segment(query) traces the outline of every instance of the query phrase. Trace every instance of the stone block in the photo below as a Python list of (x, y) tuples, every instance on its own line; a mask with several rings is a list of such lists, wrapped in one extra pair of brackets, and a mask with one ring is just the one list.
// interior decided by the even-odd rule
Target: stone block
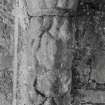
[(29, 14), (33, 16), (36, 15), (37, 11), (49, 10), (47, 9), (51, 10), (50, 9), (58, 8), (67, 9), (76, 10), (78, 4), (78, 0), (37, 0), (39, 1), (35, 0), (26, 0), (27, 6), (28, 6), (28, 10)]

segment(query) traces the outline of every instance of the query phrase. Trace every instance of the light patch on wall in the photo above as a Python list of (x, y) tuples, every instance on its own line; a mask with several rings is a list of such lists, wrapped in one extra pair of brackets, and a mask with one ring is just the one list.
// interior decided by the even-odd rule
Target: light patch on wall
[(27, 12), (25, 4), (23, 0), (19, 0), (18, 4), (12, 12), (13, 15), (19, 19), (19, 23), (23, 29), (24, 30), (26, 30), (28, 23), (29, 23), (28, 18)]

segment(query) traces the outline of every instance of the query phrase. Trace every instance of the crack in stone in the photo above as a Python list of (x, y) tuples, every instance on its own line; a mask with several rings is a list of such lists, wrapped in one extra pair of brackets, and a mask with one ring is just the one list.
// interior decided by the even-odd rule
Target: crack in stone
[(57, 105), (56, 101), (55, 101), (54, 97), (52, 97), (52, 101), (53, 105)]
[(40, 92), (37, 88), (37, 77), (34, 82), (33, 86), (37, 94), (43, 96), (41, 97), (47, 98), (47, 97), (44, 93)]
[(48, 98), (46, 97), (41, 104), (38, 105), (44, 105)]
[[(74, 41), (75, 46), (74, 44), (74, 52), (79, 54), (75, 55), (74, 56), (72, 63), (73, 63), (72, 66), (73, 77), (72, 85), (74, 84), (77, 85), (77, 88), (82, 87), (84, 86), (86, 89), (86, 86), (87, 84), (88, 86), (91, 79), (91, 74), (93, 70), (93, 68), (91, 62), (93, 62), (88, 59), (89, 60), (87, 65), (89, 65), (89, 68), (90, 70), (88, 74), (89, 78), (88, 77), (88, 81), (85, 86), (85, 84), (84, 82), (83, 86), (81, 85), (82, 86), (78, 86), (78, 82), (80, 82), (79, 80), (79, 76), (75, 77), (74, 75), (79, 75), (76, 71), (77, 68), (75, 68), (79, 65), (81, 64), (79, 63), (84, 63), (84, 61), (88, 58), (87, 54), (85, 58), (85, 56), (81, 56), (81, 51), (83, 50), (81, 50), (83, 46), (81, 46), (83, 45), (79, 46), (80, 39), (78, 39), (82, 36), (78, 34), (80, 33), (79, 32), (78, 27), (75, 28), (77, 29), (75, 33), (74, 31), (75, 34)], [(43, 24), (44, 24), (44, 19), (46, 16), (50, 16), (55, 17), (53, 16), (65, 17), (69, 17), (72, 15), (68, 16), (70, 15), (64, 16), (59, 16), (59, 14), (52, 14), (48, 12), (52, 12), (47, 10), (49, 9), (45, 10), (47, 11), (43, 10), (42, 12), (43, 12), (42, 14), (38, 14), (38, 16), (30, 16), (28, 12), (27, 13), (29, 21), (31, 21), (32, 18), (37, 17), (42, 17), (43, 19), (42, 25), (40, 29), (41, 33), (39, 36), (39, 44), (37, 50), (41, 47), (42, 38), (45, 33), (49, 35), (50, 35), (51, 38), (53, 38), (53, 37), (49, 31), (51, 30), (47, 26), (47, 30), (46, 28)], [(37, 81), (38, 83), (37, 78), (34, 82), (33, 86), (37, 95), (39, 95), (44, 98), (45, 98), (41, 104), (38, 105), (44, 105), (48, 98), (49, 99), (49, 97), (47, 97), (43, 92), (42, 94), (41, 90), (38, 90), (37, 85)], [(63, 63), (61, 64), (60, 60), (59, 63), (57, 58), (56, 65), (58, 66), (57, 68), (59, 72), (58, 74), (61, 72), (60, 69), (64, 70), (61, 67), (62, 64), (63, 66)], [(78, 14), (74, 14), (76, 15), (71, 16), (75, 18), (75, 23), (77, 26), (78, 22)], [(52, 101), (53, 101), (55, 105), (57, 105), (57, 103), (54, 98), (58, 98), (56, 96), (54, 97), (52, 97)], [(66, 9), (56, 8), (62, 10), (62, 11), (64, 10), (64, 13), (69, 12), (68, 8), (66, 11)], [(83, 37), (84, 37), (83, 40), (85, 39), (86, 30), (84, 30), (83, 33), (80, 34), (84, 34)], [(96, 87), (100, 89), (99, 87), (100, 87), (103, 85), (96, 83), (97, 85)], [(61, 96), (62, 98), (62, 100), (65, 96), (69, 91), (67, 91), (67, 93), (66, 93)], [(57, 57), (58, 55), (60, 59), (62, 55), (58, 54)], [(31, 44), (35, 43), (34, 42), (34, 40), (30, 41), (32, 42)], [(71, 85), (73, 91), (73, 88), (75, 92), (75, 88), (72, 86)], [(45, 20), (45, 24), (46, 26), (46, 22)], [(57, 47), (59, 47), (62, 45), (60, 44), (61, 45)], [(84, 59), (84, 60), (82, 59), (83, 57)], [(79, 50), (78, 52), (76, 51)], [(85, 76), (87, 76), (86, 74)], [(93, 80), (92, 82), (94, 82)], [(56, 83), (55, 85), (57, 85)], [(58, 89), (57, 91), (59, 91)], [(56, 86), (55, 87), (56, 89)], [(78, 95), (78, 92), (77, 93)]]

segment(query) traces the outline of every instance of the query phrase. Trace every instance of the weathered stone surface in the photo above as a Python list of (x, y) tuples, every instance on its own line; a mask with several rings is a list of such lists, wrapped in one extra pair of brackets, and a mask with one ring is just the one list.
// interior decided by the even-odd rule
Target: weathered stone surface
[(6, 11), (12, 12), (11, 11), (13, 10), (13, 6), (15, 2), (15, 0), (1, 0), (1, 1), (0, 5), (1, 3), (4, 7), (5, 6)]
[(7, 24), (2, 21), (1, 20), (0, 27), (0, 68), (1, 70), (6, 68), (10, 68), (12, 66), (13, 56), (13, 30), (11, 25), (9, 24)]
[[(5, 70), (5, 69), (0, 72), (1, 77), (0, 75), (0, 100), (3, 99), (1, 97), (3, 97), (5, 98), (1, 101), (0, 102), (0, 103), (3, 102), (5, 103), (5, 102), (9, 104), (13, 103), (12, 102), (12, 90), (13, 84), (12, 77), (13, 73), (12, 75), (13, 72), (8, 70)], [(4, 104), (6, 105), (8, 104)], [(3, 104), (1, 104), (1, 105), (2, 105)]]
[[(104, 82), (104, 71), (105, 73), (104, 64), (104, 54), (105, 56), (104, 49), (105, 49), (104, 44), (104, 38), (102, 38), (104, 30), (105, 25), (104, 24), (104, 12), (102, 15), (101, 12), (96, 12), (94, 17), (92, 14), (93, 18), (90, 19), (90, 17), (86, 16), (77, 18), (77, 22), (76, 27), (77, 28), (75, 36), (75, 43), (76, 49), (75, 49), (73, 65), (72, 72), (73, 80), (72, 78), (73, 83), (72, 85), (74, 90), (71, 91), (74, 97), (76, 96), (76, 98), (74, 98), (74, 105), (79, 105), (80, 101), (80, 97), (83, 104), (83, 105), (87, 104), (96, 105), (103, 105), (105, 104), (104, 100), (104, 91), (105, 87)], [(83, 91), (80, 91), (80, 93), (75, 89), (83, 89)], [(87, 21), (88, 18), (89, 20)], [(100, 30), (102, 31), (99, 31)]]
[[(105, 43), (104, 34), (104, 25), (101, 26), (100, 21), (105, 18), (96, 14), (93, 10), (101, 10), (96, 5), (94, 8), (94, 3), (85, 1), (85, 6), (82, 7), (83, 11), (79, 13), (86, 12), (85, 16), (78, 16), (70, 17), (70, 12), (77, 9), (77, 5), (79, 0), (26, 0), (27, 8), (29, 16), (29, 22), (28, 27), (25, 23), (25, 18), (22, 10), (27, 10), (21, 8), (21, 13), (22, 17), (18, 17), (20, 22), (19, 27), (19, 37), (18, 52), (17, 56), (19, 73), (18, 76), (18, 89), (20, 89), (20, 96), (18, 100), (20, 101), (19, 105), (23, 104), (30, 105), (70, 105), (74, 101), (75, 105), (79, 105), (79, 102), (81, 102), (85, 105), (97, 105), (104, 104), (105, 97), (104, 92), (105, 88), (104, 84), (105, 80), (104, 75), (105, 75), (104, 56), (104, 52), (105, 48), (104, 47)], [(9, 31), (13, 27), (7, 27), (9, 26), (1, 23), (0, 24), (0, 71), (6, 68), (10, 68), (12, 64), (14, 49), (12, 45), (14, 40), (10, 35)], [(4, 79), (0, 80), (8, 83), (0, 85), (2, 93), (6, 93), (7, 99), (11, 103), (12, 90), (8, 88), (12, 87), (12, 81), (6, 81), (8, 78), (11, 80), (13, 76), (6, 75)], [(7, 7), (9, 11), (8, 12), (12, 11), (13, 6), (10, 6), (12, 0), (7, 0), (9, 1), (3, 0), (4, 5), (8, 5)], [(79, 91), (78, 88), (83, 89), (83, 91)], [(27, 11), (25, 11), (25, 15), (27, 15)], [(1, 103), (6, 105), (8, 103)], [(6, 20), (2, 22), (6, 23)], [(2, 77), (2, 74), (0, 74), (0, 77)], [(26, 26), (26, 27), (21, 26), (23, 25)], [(75, 97), (76, 95), (77, 99)]]
[(3, 69), (12, 67), (12, 65), (13, 57), (11, 56), (1, 56), (0, 59), (0, 69), (3, 70)]
[(105, 77), (104, 79), (105, 73), (105, 64), (104, 66), (105, 59), (105, 55), (102, 55), (98, 56), (97, 54), (97, 60), (98, 58), (96, 68), (95, 78), (96, 82), (101, 83), (105, 83)]
[(0, 93), (0, 104), (3, 105), (10, 105), (12, 104), (8, 102), (5, 98), (5, 96)]
[[(99, 64), (102, 68), (103, 63), (100, 64), (100, 61), (98, 61), (100, 57), (98, 59), (97, 57), (99, 56), (95, 54), (97, 48), (98, 50), (100, 45), (100, 40), (98, 40), (100, 36), (96, 34), (95, 25), (96, 24), (92, 17), (86, 16), (74, 18), (73, 17), (74, 21), (70, 20), (72, 18), (65, 17), (61, 17), (57, 11), (56, 13), (56, 8), (71, 9), (72, 9), (72, 3), (71, 3), (69, 8), (68, 4), (64, 1), (55, 1), (47, 0), (47, 3), (46, 1), (27, 1), (28, 4), (29, 14), (36, 16), (31, 19), (29, 27), (29, 34), (31, 34), (31, 37), (29, 42), (30, 44), (32, 53), (35, 58), (35, 68), (34, 68), (36, 72), (35, 78), (31, 78), (33, 82), (36, 77), (36, 84), (34, 87), (38, 93), (39, 94), (43, 97), (55, 97), (54, 101), (59, 105), (63, 103), (66, 105), (70, 102), (66, 101), (67, 103), (65, 104), (64, 98), (62, 98), (63, 102), (61, 100), (60, 94), (62, 96), (68, 92), (72, 91), (71, 90), (71, 81), (73, 81), (72, 83), (73, 84), (77, 85), (76, 89), (77, 88), (85, 88), (87, 89), (89, 83), (94, 80), (97, 82), (104, 83), (104, 76), (101, 77), (99, 75), (104, 74), (104, 68), (100, 74), (98, 73), (100, 68)], [(73, 65), (77, 65), (75, 69), (80, 73), (76, 76), (77, 84), (74, 83), (75, 78), (71, 77), (74, 75), (73, 69), (71, 74), (71, 68)], [(95, 94), (93, 91), (92, 96), (89, 92), (89, 97), (90, 97), (94, 99), (92, 101), (93, 103), (97, 103), (97, 98), (93, 98), (94, 96), (98, 96), (98, 94), (101, 94), (101, 90), (100, 93)], [(47, 11), (53, 10), (58, 16), (46, 16), (51, 14), (53, 14)], [(52, 99), (51, 100), (48, 98), (46, 102), (45, 100), (45, 105), (50, 104)], [(74, 48), (73, 51), (77, 54), (76, 57), (76, 61), (75, 58), (75, 53), (73, 58), (72, 47)], [(99, 103), (103, 103), (104, 102), (100, 97), (99, 101)], [(71, 98), (69, 95), (65, 98), (71, 100)], [(41, 17), (44, 13), (45, 11), (45, 16)], [(33, 4), (36, 2), (36, 6), (31, 4)], [(29, 5), (32, 5), (31, 10)], [(93, 87), (95, 88), (95, 83), (93, 83), (94, 85)], [(43, 9), (40, 13), (40, 9)], [(97, 64), (96, 61), (96, 57), (97, 58)], [(98, 75), (100, 78), (97, 78)], [(73, 1), (69, 1), (67, 2), (71, 2)], [(41, 14), (39, 16), (38, 13)], [(74, 27), (71, 25), (75, 25)], [(51, 75), (49, 74), (51, 71)], [(89, 99), (86, 101), (90, 101)], [(73, 61), (74, 59), (75, 63)], [(48, 50), (51, 49), (53, 50)]]
[[(65, 94), (71, 90), (72, 75), (71, 70), (71, 64), (73, 57), (71, 49), (72, 43), (69, 45), (66, 44), (72, 39), (72, 32), (73, 31), (69, 30), (70, 23), (69, 18), (56, 16), (51, 17), (50, 16), (46, 16), (42, 17), (33, 17), (30, 22), (28, 32), (29, 36), (30, 34), (29, 39), (30, 53), (34, 59), (34, 61), (32, 65), (31, 65), (32, 70), (33, 74), (35, 70), (36, 73), (32, 79), (30, 75), (30, 79), (31, 83), (27, 84), (32, 86), (28, 86), (35, 92), (30, 91), (30, 95), (34, 98), (35, 93), (38, 98), (39, 96), (37, 95), (40, 95), (45, 98), (48, 97), (55, 97), (55, 98), (59, 96), (60, 97), (64, 96)], [(72, 97), (66, 96), (69, 99)], [(33, 65), (34, 65), (34, 69), (32, 66)], [(31, 94), (34, 93), (34, 95)], [(59, 98), (58, 98), (58, 99), (62, 100)], [(47, 103), (47, 102), (48, 101), (44, 102)], [(58, 102), (57, 102), (58, 104), (60, 103)], [(71, 102), (66, 102), (69, 103)], [(33, 85), (34, 83), (34, 87)]]
[[(41, 11), (48, 9), (47, 10), (59, 8), (66, 9), (71, 9), (76, 10), (78, 4), (78, 0), (67, 0), (69, 1), (65, 0), (38, 0), (40, 1), (32, 0), (28, 1), (30, 0), (26, 0), (27, 5), (28, 7), (28, 11), (30, 15), (35, 16), (37, 12), (38, 11), (42, 10)], [(56, 10), (55, 11), (56, 13)]]
[(100, 91), (99, 89), (99, 91), (89, 90), (83, 90), (85, 91), (80, 91), (80, 93), (84, 95), (81, 99), (81, 102), (85, 103), (89, 102), (92, 103), (105, 103), (105, 92), (104, 91)]
[(54, 93), (51, 92), (52, 85), (54, 82), (55, 81), (54, 76), (52, 73), (48, 72), (46, 73), (41, 74), (43, 75), (39, 75), (37, 81), (38, 79), (36, 87), (40, 92), (45, 94), (47, 97), (52, 96), (50, 95)]
[(44, 66), (48, 69), (50, 70), (53, 66), (54, 64), (54, 56), (56, 52), (56, 49), (55, 40), (51, 38), (48, 34), (44, 34), (41, 41), (41, 46), (38, 52), (37, 53), (37, 58), (40, 65)]
[(13, 93), (12, 88), (13, 90), (13, 70), (12, 66), (13, 68), (12, 62), (13, 64), (13, 51), (14, 47), (13, 43), (14, 37), (13, 39), (14, 35), (14, 27), (13, 29), (14, 22), (13, 17), (11, 11), (12, 13), (13, 8), (13, 4), (15, 0), (1, 0), (0, 5), (0, 105), (11, 105), (12, 103), (13, 94), (11, 93)]

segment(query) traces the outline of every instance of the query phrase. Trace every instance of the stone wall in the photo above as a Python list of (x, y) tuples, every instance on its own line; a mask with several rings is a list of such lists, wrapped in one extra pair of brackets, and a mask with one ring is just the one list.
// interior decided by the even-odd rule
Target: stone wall
[(12, 69), (13, 65), (12, 66), (13, 59), (13, 50), (14, 44), (13, 46), (14, 38), (14, 18), (11, 12), (12, 12), (13, 6), (13, 2), (15, 1), (9, 0), (1, 0), (0, 3), (0, 105), (11, 105), (12, 103), (12, 93), (13, 81), (12, 76), (13, 78), (13, 67)]
[[(105, 68), (104, 64), (105, 60), (105, 36), (104, 38), (105, 30), (105, 10), (104, 1), (99, 2), (98, 0), (62, 0), (24, 0), (19, 1), (19, 10), (12, 12), (13, 7), (14, 0), (2, 0), (0, 3), (0, 105), (12, 105), (12, 101), (16, 98), (16, 105), (105, 105), (105, 93), (104, 95), (105, 87)], [(15, 34), (19, 34), (18, 35), (18, 42), (16, 47), (15, 45)], [(17, 72), (16, 78), (15, 77), (15, 73), (14, 60), (18, 60), (15, 63), (17, 62), (16, 66)], [(19, 23), (14, 22), (17, 17)], [(15, 27), (15, 32), (17, 28), (18, 29), (17, 33), (14, 32), (14, 25)], [(16, 94), (13, 93), (15, 89), (14, 90), (16, 84)], [(14, 83), (13, 81), (14, 77), (16, 79), (17, 79)], [(17, 56), (15, 59), (14, 55)]]
[[(46, 9), (39, 8), (33, 7), (34, 9), (31, 8), (30, 3), (39, 5), (41, 4), (37, 1), (27, 1), (27, 5), (29, 9), (30, 8), (32, 12), (36, 13), (32, 13), (28, 11), (29, 17), (29, 26), (27, 31), (28, 33), (27, 38), (28, 36), (29, 46), (30, 55), (29, 53), (30, 58), (28, 60), (28, 64), (31, 69), (29, 75), (27, 85), (28, 83), (29, 104), (35, 105), (34, 104), (38, 105), (43, 104), (43, 105), (52, 104), (56, 104), (60, 105), (65, 104), (63, 105), (70, 104), (71, 102), (71, 97), (70, 95), (72, 78), (71, 67), (73, 57), (72, 44), (72, 35), (73, 31), (68, 28), (73, 26), (72, 25), (71, 23), (72, 21), (73, 20), (69, 19), (69, 9), (73, 7), (71, 6), (70, 5), (68, 9), (64, 9), (66, 8), (62, 6), (65, 5), (69, 2), (64, 1), (63, 5), (61, 1), (58, 4), (60, 7), (53, 6), (54, 1), (45, 2), (46, 5), (51, 6), (51, 8), (49, 7), (44, 8)], [(66, 44), (70, 42), (70, 45)], [(40, 3), (42, 3), (44, 5), (43, 3), (44, 1)], [(73, 1), (73, 5), (75, 4)], [(57, 0), (56, 3), (58, 2)]]
[[(105, 86), (104, 83), (104, 64), (103, 64), (105, 59), (104, 58), (104, 53), (105, 55), (104, 48), (104, 38), (101, 36), (104, 36), (104, 18), (103, 18), (105, 14), (102, 15), (101, 12), (95, 12), (95, 15), (91, 17), (89, 16), (85, 16), (78, 18), (77, 31), (76, 35), (78, 35), (78, 38), (76, 42), (76, 47), (74, 55), (72, 71), (73, 76), (72, 81), (73, 79), (72, 88), (73, 90), (71, 91), (73, 95), (73, 97), (75, 97), (73, 102), (75, 103), (74, 105), (78, 105), (77, 104), (82, 102), (83, 104), (84, 105), (85, 103), (99, 105), (103, 103), (105, 103), (104, 101), (104, 97), (105, 97), (103, 93), (104, 93)], [(101, 32), (99, 31), (100, 29), (101, 31)], [(77, 103), (76, 102), (77, 99)], [(99, 21), (100, 20), (102, 21)]]
[[(32, 68), (35, 69), (36, 75), (32, 77), (34, 78), (30, 80), (32, 85), (34, 81), (34, 88), (31, 84), (33, 92), (30, 91), (30, 98), (33, 104), (36, 102), (36, 104), (41, 104), (45, 105), (50, 104), (55, 104), (59, 105), (61, 104), (68, 105), (71, 103), (75, 105), (84, 104), (104, 104), (104, 94), (102, 94), (104, 90), (104, 38), (101, 36), (104, 36), (103, 31), (104, 33), (104, 8), (99, 7), (98, 3), (90, 2), (85, 2), (81, 3), (78, 7), (78, 12), (75, 16), (76, 9), (71, 7), (71, 2), (70, 7), (66, 5), (66, 1), (62, 2), (57, 1), (53, 2), (51, 0), (48, 2), (40, 2), (41, 6), (38, 1), (27, 1), (29, 19), (30, 19), (29, 29), (28, 31), (31, 36), (30, 40), (30, 44), (32, 49), (31, 52), (34, 56), (35, 66)], [(74, 4), (78, 2), (73, 1)], [(102, 3), (99, 4), (102, 6)], [(72, 80), (72, 85), (71, 83)]]

